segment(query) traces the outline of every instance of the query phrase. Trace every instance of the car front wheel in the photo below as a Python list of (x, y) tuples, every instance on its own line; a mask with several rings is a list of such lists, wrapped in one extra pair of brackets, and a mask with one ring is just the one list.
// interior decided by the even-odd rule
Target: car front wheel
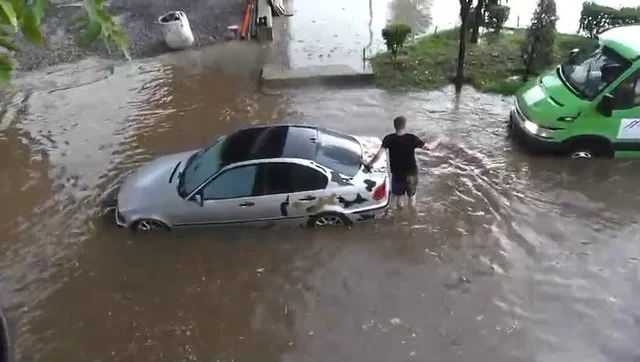
[(144, 233), (162, 231), (169, 231), (170, 227), (161, 221), (153, 219), (141, 219), (136, 221), (133, 225), (132, 229), (135, 231)]

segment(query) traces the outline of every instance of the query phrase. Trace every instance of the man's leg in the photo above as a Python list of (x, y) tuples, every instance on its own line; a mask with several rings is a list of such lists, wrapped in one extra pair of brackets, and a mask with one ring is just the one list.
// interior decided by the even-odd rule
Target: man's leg
[(404, 177), (393, 175), (391, 185), (391, 192), (390, 205), (395, 202), (396, 206), (398, 209), (402, 208), (402, 201), (401, 197), (406, 193), (406, 180)]
[(418, 178), (417, 174), (415, 175), (411, 175), (407, 176), (406, 181), (406, 191), (408, 198), (408, 203), (410, 208), (414, 210), (416, 209), (416, 194), (417, 190)]

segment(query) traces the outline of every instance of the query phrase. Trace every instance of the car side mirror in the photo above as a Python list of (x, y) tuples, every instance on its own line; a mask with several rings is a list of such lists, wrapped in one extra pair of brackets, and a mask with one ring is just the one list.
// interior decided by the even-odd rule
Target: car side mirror
[(614, 101), (614, 97), (610, 94), (605, 94), (597, 106), (597, 111), (603, 115), (607, 117), (611, 117), (613, 109)]
[(202, 207), (203, 205), (203, 199), (201, 194), (197, 193), (192, 198), (192, 200), (198, 204), (198, 205)]

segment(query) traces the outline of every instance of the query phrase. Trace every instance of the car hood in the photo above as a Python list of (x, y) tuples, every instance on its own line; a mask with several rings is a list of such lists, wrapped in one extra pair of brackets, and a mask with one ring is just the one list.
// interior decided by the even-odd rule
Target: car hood
[(162, 156), (142, 166), (126, 178), (119, 189), (117, 199), (118, 208), (122, 211), (131, 210), (135, 210), (154, 205), (160, 205), (180, 198), (177, 191), (178, 176), (184, 167), (187, 160), (196, 150)]
[(576, 117), (584, 106), (584, 102), (569, 90), (554, 71), (544, 74), (524, 87), (517, 96), (518, 105), (526, 117), (538, 124), (544, 126), (562, 128), (566, 127), (566, 122), (558, 121), (559, 118), (570, 117)]

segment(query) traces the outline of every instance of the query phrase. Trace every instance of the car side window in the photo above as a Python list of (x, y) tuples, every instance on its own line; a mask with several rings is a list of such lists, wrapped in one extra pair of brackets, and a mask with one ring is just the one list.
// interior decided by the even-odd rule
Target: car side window
[(267, 194), (280, 194), (309, 191), (324, 189), (328, 183), (328, 178), (325, 174), (310, 167), (293, 163), (270, 163), (266, 165), (266, 180), (265, 185)]
[(326, 188), (328, 181), (328, 177), (319, 171), (310, 167), (296, 164), (297, 165), (293, 165), (292, 182), (292, 186), (293, 192), (299, 192), (319, 190)]
[(613, 94), (614, 98), (614, 108), (617, 110), (623, 110), (633, 108), (640, 106), (640, 70), (638, 70), (617, 86)]
[(207, 185), (202, 190), (204, 200), (215, 200), (237, 198), (253, 196), (258, 193), (255, 187), (258, 173), (258, 165), (249, 165), (234, 168), (224, 171)]

